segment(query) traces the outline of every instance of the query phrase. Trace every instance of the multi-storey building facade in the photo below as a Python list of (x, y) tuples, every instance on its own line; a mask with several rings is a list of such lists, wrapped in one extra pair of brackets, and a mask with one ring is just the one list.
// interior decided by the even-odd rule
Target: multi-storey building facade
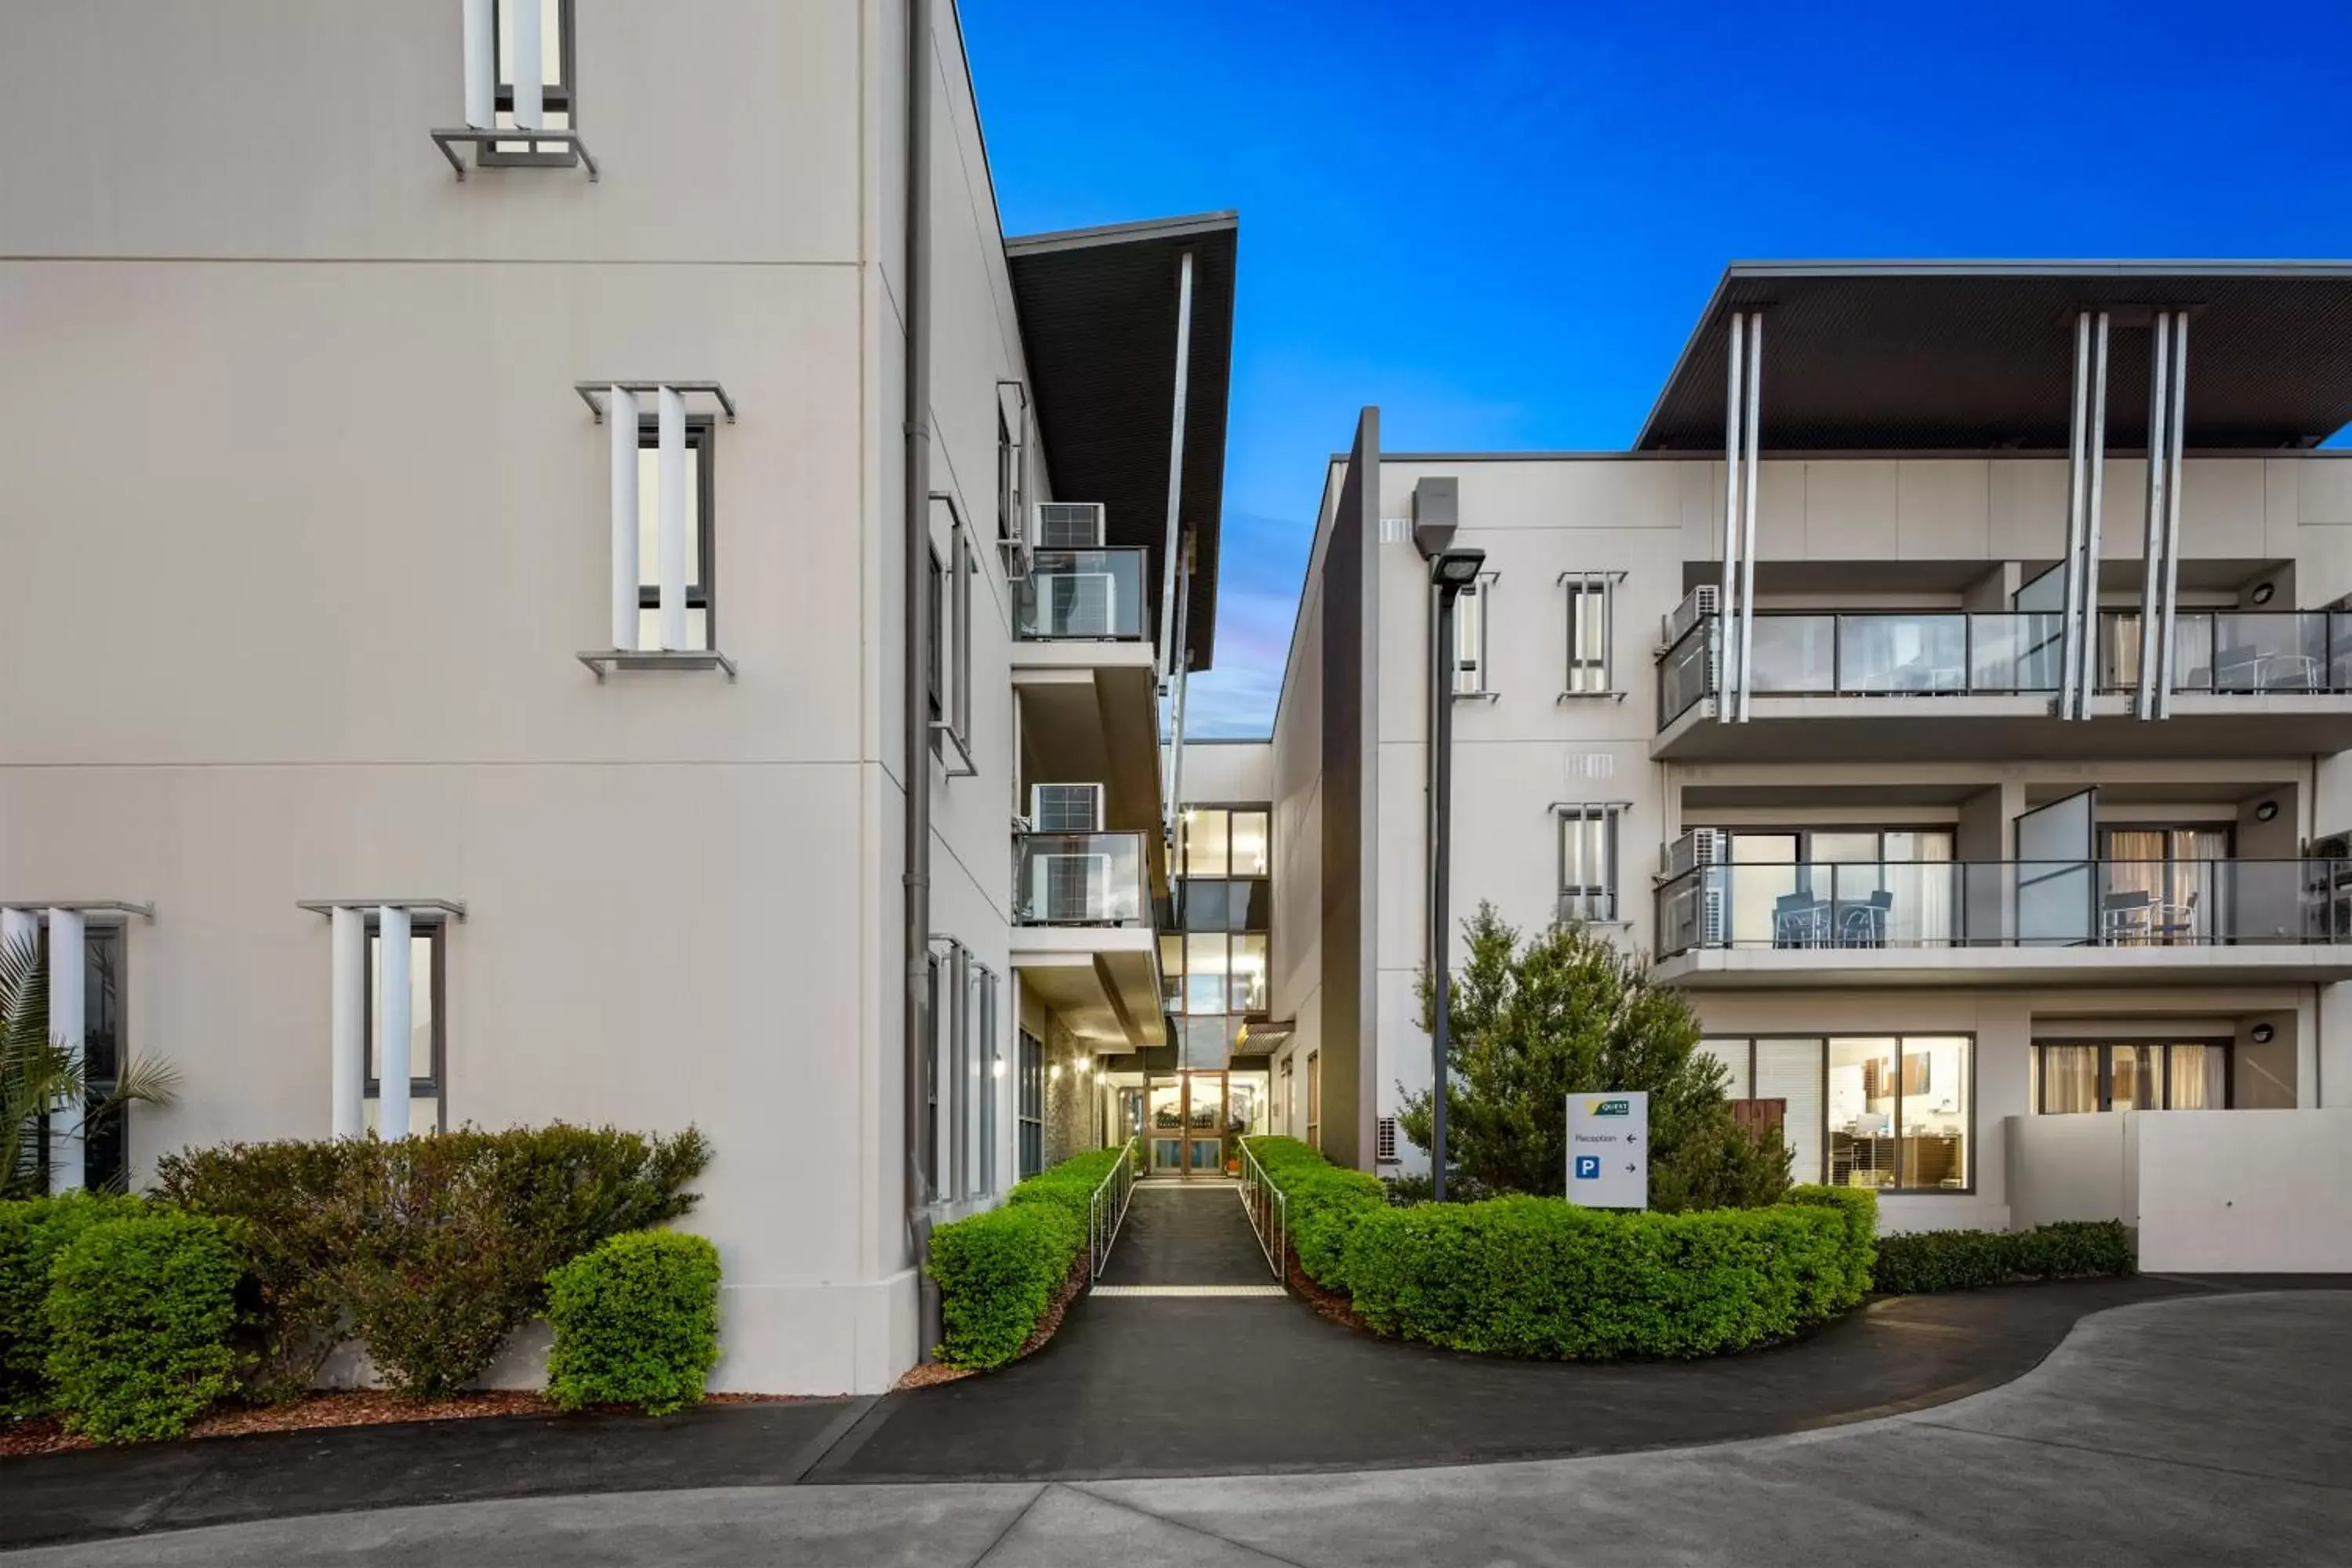
[[(1311, 1118), (1275, 1095), (1276, 1123), (1367, 1169), (1412, 1169), (1392, 1125), (1399, 1097), (1431, 1081), (1413, 986), (1429, 956), (1434, 552), (1483, 551), (1452, 648), (1452, 912), (1488, 900), (1522, 929), (1577, 919), (1608, 931), (1691, 994), (1737, 1097), (1771, 1102), (1801, 1178), (1877, 1186), (1888, 1226), (2004, 1226), (2096, 1208), (2084, 1182), (2126, 1204), (2121, 1119), (2065, 1111), (2331, 1107), (2352, 1091), (2341, 981), (2351, 976), (2352, 616), (2352, 453), (2312, 449), (2352, 416), (2352, 272), (2342, 268), (2125, 265), (1733, 268), (1630, 453), (1384, 455), (1375, 410), (1331, 468), (1276, 721), (1263, 752), (1274, 809), (1270, 1011), (1292, 1028), (1271, 1067), (1318, 1087)], [(2273, 1205), (2345, 1130), (2310, 1118), (2168, 1121), (2205, 1142), (2198, 1161), (2274, 1171)]]
[(886, 1388), (925, 1343), (918, 1262), (929, 1224), (984, 1205), (1045, 1157), (1055, 1068), (1165, 1043), (1154, 914), (1169, 891), (1156, 708), (1210, 658), (1236, 239), (1230, 215), (1004, 241), (952, 5), (481, 0), (422, 5), (37, 0), (11, 7), (0, 56), (1, 631), (0, 924), (51, 949), (55, 1026), (103, 1078), (125, 1051), (177, 1066), (178, 1102), (133, 1111), (120, 1146), (51, 1139), (55, 1185), (142, 1174), (189, 1143), (572, 1121), (666, 1131), (698, 1124), (717, 1149), (694, 1224), (719, 1242), (726, 1272), (719, 1387), (819, 1392)]

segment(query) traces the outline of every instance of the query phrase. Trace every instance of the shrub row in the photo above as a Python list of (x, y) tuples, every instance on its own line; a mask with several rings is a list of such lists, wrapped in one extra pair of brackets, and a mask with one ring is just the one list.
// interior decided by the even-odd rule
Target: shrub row
[(58, 1197), (0, 1202), (0, 1416), (32, 1416), (47, 1414), (52, 1405), (47, 1365), (51, 1343), (46, 1309), (53, 1264), (81, 1233), (102, 1221), (142, 1213), (142, 1202), (132, 1198), (75, 1194)]
[(1261, 1136), (1245, 1140), (1246, 1146), (1285, 1197), (1291, 1249), (1306, 1277), (1328, 1289), (1343, 1290), (1348, 1287), (1346, 1266), (1350, 1236), (1366, 1217), (1387, 1207), (1386, 1189), (1378, 1179), (1365, 1173), (1335, 1165), (1310, 1145), (1288, 1137)]
[(296, 1397), (311, 1386), (324, 1355), (346, 1337), (362, 1340), (377, 1372), (392, 1388), (426, 1397), (461, 1387), (482, 1373), (513, 1330), (544, 1309), (547, 1275), (614, 1235), (658, 1226), (688, 1212), (696, 1199), (685, 1190), (709, 1161), (709, 1142), (694, 1129), (669, 1139), (560, 1124), (493, 1132), (467, 1131), (387, 1142), (371, 1139), (227, 1145), (166, 1157), (157, 1168), (159, 1195), (184, 1209), (226, 1219), (257, 1296), (261, 1340), (257, 1391), (266, 1397)]
[(935, 1352), (949, 1364), (982, 1369), (1004, 1365), (1020, 1352), (1085, 1252), (1091, 1196), (1125, 1154), (1123, 1150), (1102, 1150), (1076, 1155), (1014, 1186), (1002, 1207), (940, 1226), (932, 1234), (929, 1267), (940, 1289), (943, 1341)]
[(1956, 1230), (1902, 1233), (1879, 1239), (1874, 1285), (1881, 1292), (1904, 1294), (1973, 1289), (2007, 1282), (2133, 1274), (2137, 1268), (2131, 1239), (2119, 1221), (2059, 1222), (2015, 1233)]

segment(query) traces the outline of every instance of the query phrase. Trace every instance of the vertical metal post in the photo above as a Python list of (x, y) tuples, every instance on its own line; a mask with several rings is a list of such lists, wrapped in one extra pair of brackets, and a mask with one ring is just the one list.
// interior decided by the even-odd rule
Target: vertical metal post
[(2186, 437), (2185, 397), (2189, 319), (2185, 310), (2173, 312), (2175, 343), (2172, 354), (2170, 426), (2168, 440), (2168, 478), (2167, 485), (2165, 574), (2159, 601), (2164, 625), (2158, 648), (2157, 717), (2169, 719), (2175, 674), (2178, 571), (2181, 500), (2181, 472)]
[(1166, 614), (1177, 593), (1181, 489), (1189, 377), (1189, 358), (1192, 310), (1194, 253), (1186, 249), (1180, 258), (1178, 315), (1163, 577), (1163, 592), (1160, 602), (1162, 616), (1159, 644), (1159, 663), (1162, 687), (1174, 677), (1173, 630)]
[(1745, 315), (1735, 311), (1730, 320), (1726, 427), (1726, 491), (1722, 553), (1723, 571), (1716, 632), (1719, 653), (1717, 720), (1728, 721), (1736, 718), (1737, 694), (1744, 685), (1734, 628), (1737, 612), (1738, 578), (1738, 522), (1742, 444), (1740, 427), (1744, 375)]
[(2089, 310), (2077, 312), (2075, 323), (2075, 353), (2070, 406), (2069, 504), (2062, 623), (2061, 672), (2059, 676), (2058, 715), (2063, 721), (2079, 718), (2079, 668), (2087, 637), (2078, 612), (2077, 597), (2085, 526), (2084, 500), (2087, 478), (2087, 432), (2092, 321)]
[(1743, 517), (1738, 700), (1741, 723), (1748, 721), (1750, 714), (1754, 577), (1759, 490), (1760, 487), (1759, 446), (1760, 385), (1763, 348), (1762, 312), (1749, 313), (1745, 417), (1746, 474), (1742, 488)]
[(1432, 768), (1432, 812), (1433, 817), (1431, 973), (1434, 994), (1434, 1027), (1433, 1038), (1433, 1199), (1445, 1201), (1450, 1037), (1450, 981), (1448, 963), (1451, 763), (1455, 593), (1441, 585), (1433, 653), (1433, 682), (1437, 694)]
[(2156, 682), (2160, 658), (2158, 650), (2163, 616), (2159, 597), (2164, 574), (2166, 487), (2169, 472), (2167, 453), (2171, 403), (2168, 394), (2171, 339), (2169, 312), (2157, 312), (2151, 334), (2144, 526), (2143, 574), (2138, 665), (2136, 674), (2135, 715), (2144, 721), (2157, 717)]
[(2103, 310), (2096, 315), (2093, 337), (2093, 362), (2090, 391), (2087, 503), (2084, 536), (2084, 567), (2081, 587), (2085, 636), (2077, 715), (2087, 720), (2092, 714), (2092, 698), (2098, 682), (2099, 572), (2102, 551), (2107, 376), (2110, 317)]

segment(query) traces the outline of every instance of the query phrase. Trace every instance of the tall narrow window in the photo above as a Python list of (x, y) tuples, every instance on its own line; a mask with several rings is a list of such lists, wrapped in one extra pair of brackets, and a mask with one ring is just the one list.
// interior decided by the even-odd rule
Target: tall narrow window
[(949, 776), (968, 776), (976, 771), (971, 758), (973, 626), (972, 584), (977, 569), (970, 531), (959, 514), (950, 523), (950, 552), (941, 582), (942, 565), (935, 551), (932, 560), (931, 605), (930, 714), (935, 752), (949, 763)]
[(982, 1194), (992, 1194), (1000, 1188), (999, 1153), (1003, 1081), (1005, 1069), (997, 1020), (998, 976), (991, 970), (976, 966), (979, 1094), (978, 1190)]
[(1318, 1051), (1309, 1053), (1307, 1061), (1307, 1095), (1306, 1142), (1312, 1147), (1320, 1149), (1321, 1114), (1321, 1076)]
[(1570, 697), (1615, 695), (1612, 658), (1613, 634), (1613, 588), (1620, 573), (1568, 573), (1560, 577), (1566, 592), (1567, 659), (1563, 694)]
[(1454, 696), (1491, 696), (1495, 694), (1488, 660), (1488, 624), (1496, 574), (1488, 574), (1460, 592), (1454, 603)]
[[(535, 5), (518, 0), (495, 0), (493, 11), (497, 68), (496, 127), (565, 130), (576, 128), (573, 0), (538, 0)], [(571, 142), (519, 139), (490, 143), (483, 148), (478, 161), (485, 166), (570, 166), (578, 157)], [(518, 93), (519, 85), (528, 86), (534, 63), (538, 79), (535, 111), (530, 93)], [(526, 34), (523, 25), (536, 12), (536, 37)]]
[(1019, 1032), (1016, 1067), (1018, 1173), (1023, 1180), (1038, 1173), (1043, 1168), (1045, 1086), (1042, 1041), (1025, 1028)]
[[(101, 1118), (95, 1113), (118, 1087), (124, 1049), (122, 1017), (125, 934), (121, 925), (85, 922), (81, 933), (84, 1019), (80, 1043), (85, 1094), (83, 1111), (78, 1121), (68, 1113), (37, 1117), (20, 1156), (31, 1171), (53, 1170), (50, 1149), (53, 1139), (79, 1137), (81, 1141), (82, 1184), (89, 1191), (123, 1190), (128, 1182), (127, 1107)], [(34, 937), (45, 964), (48, 962), (50, 930), (45, 921)]]
[[(713, 454), (716, 426), (709, 416), (690, 416), (686, 422), (685, 487), (688, 506), (684, 586), (687, 629), (685, 647), (693, 651), (715, 648)], [(660, 630), (659, 431), (657, 416), (640, 417), (637, 495), (638, 648), (651, 649), (664, 647)]]
[[(409, 1124), (413, 1132), (446, 1127), (446, 997), (443, 924), (415, 919), (409, 935)], [(381, 1102), (387, 1091), (380, 1072), (383, 1045), (377, 1029), (383, 963), (382, 935), (376, 917), (366, 921), (367, 952), (363, 1025), (366, 1046), (364, 1095)], [(429, 1129), (420, 1102), (429, 1102), (431, 1112)]]
[(1562, 805), (1557, 808), (1559, 837), (1559, 891), (1558, 919), (1563, 922), (1612, 923), (1618, 921), (1618, 824), (1622, 805), (1591, 803)]
[(925, 608), (928, 628), (927, 696), (934, 753), (943, 752), (942, 730), (945, 697), (945, 567), (935, 546), (929, 552)]

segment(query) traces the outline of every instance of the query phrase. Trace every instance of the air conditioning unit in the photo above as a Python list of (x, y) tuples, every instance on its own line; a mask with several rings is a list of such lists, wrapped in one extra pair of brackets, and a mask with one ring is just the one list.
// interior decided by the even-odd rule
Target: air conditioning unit
[(1036, 504), (1034, 547), (1040, 550), (1082, 550), (1104, 548), (1106, 535), (1106, 510), (1101, 502), (1041, 502)]
[(1118, 634), (1118, 581), (1112, 573), (1095, 571), (1045, 571), (1032, 574), (1045, 636), (1071, 637), (1110, 637)]
[(1029, 819), (1035, 833), (1097, 833), (1105, 830), (1104, 786), (1098, 783), (1040, 784), (1032, 786)]
[(1692, 626), (1718, 613), (1720, 589), (1716, 585), (1702, 585), (1693, 590), (1662, 622), (1662, 646), (1672, 648)]
[(2305, 858), (2325, 860), (2342, 860), (2352, 859), (2352, 834), (2337, 833), (2312, 839), (2305, 850)]
[(1111, 858), (1106, 854), (1088, 852), (1059, 852), (1036, 855), (1031, 861), (1028, 917), (1047, 923), (1088, 923), (1108, 920)]
[(1696, 869), (1722, 863), (1729, 858), (1728, 836), (1723, 830), (1712, 828), (1696, 828), (1664, 847), (1662, 855), (1662, 879), (1670, 881)]
[(1701, 889), (1698, 914), (1699, 941), (1702, 947), (1721, 948), (1729, 946), (1728, 921), (1723, 887), (1711, 882)]

